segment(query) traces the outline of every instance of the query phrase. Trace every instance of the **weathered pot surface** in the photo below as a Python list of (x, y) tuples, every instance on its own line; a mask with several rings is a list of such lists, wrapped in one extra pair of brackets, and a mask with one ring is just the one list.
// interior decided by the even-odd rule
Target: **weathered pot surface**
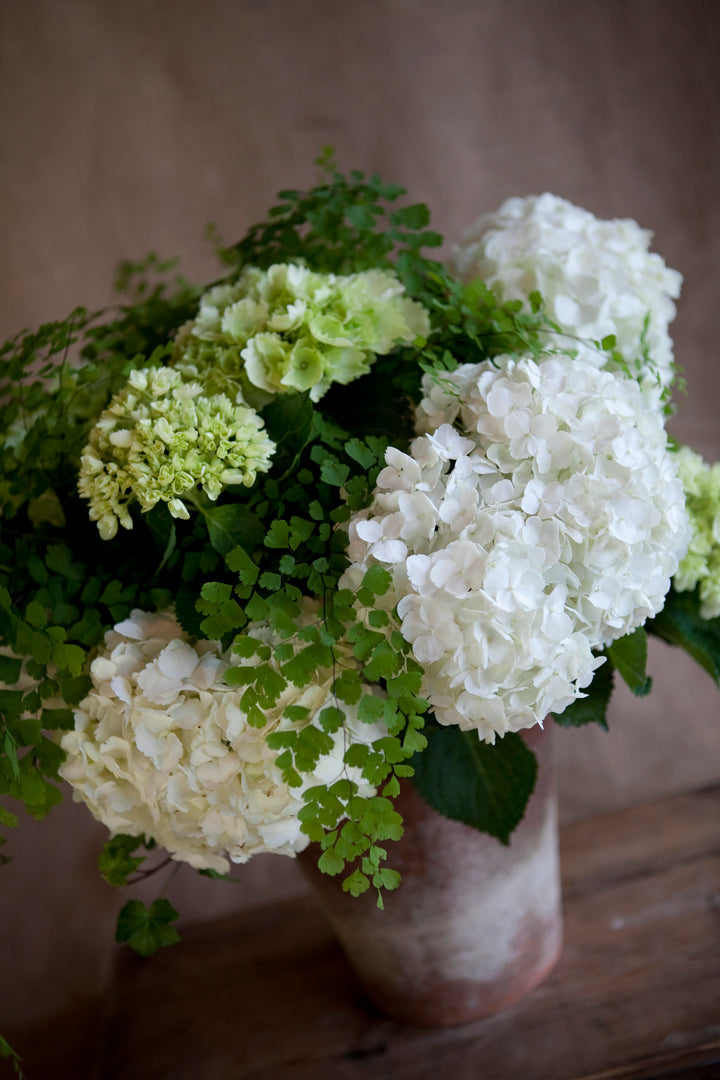
[(405, 834), (400, 842), (388, 845), (388, 863), (403, 875), (399, 890), (384, 895), (385, 911), (378, 910), (373, 890), (356, 899), (341, 891), (340, 878), (330, 878), (317, 871), (317, 849), (314, 845), (299, 858), (368, 997), (389, 1017), (405, 1023), (427, 1026), (449, 1026), (470, 1022), (506, 1008), (538, 986), (558, 960), (563, 940), (558, 851), (557, 808), (551, 726), (534, 728), (522, 736), (538, 758), (538, 780), (524, 817), (508, 846), (459, 822), (449, 820), (432, 809), (406, 781), (396, 803), (405, 820)]

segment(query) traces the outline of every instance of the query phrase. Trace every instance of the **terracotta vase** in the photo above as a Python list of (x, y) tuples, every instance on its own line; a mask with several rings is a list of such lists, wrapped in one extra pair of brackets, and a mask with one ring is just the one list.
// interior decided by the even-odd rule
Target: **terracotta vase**
[(502, 1010), (533, 990), (556, 964), (562, 945), (562, 920), (559, 873), (557, 811), (551, 724), (523, 734), (527, 745), (538, 755), (538, 780), (523, 820), (511, 837), (510, 847), (465, 825), (445, 818), (426, 804), (409, 781), (405, 782), (397, 803), (405, 821), (405, 836), (396, 844), (388, 844), (388, 863), (403, 874), (400, 889), (385, 895), (385, 910), (379, 910), (372, 890), (355, 900), (341, 891), (340, 880), (317, 871), (317, 848), (313, 845), (299, 859), (368, 997), (385, 1015), (408, 1024), (442, 1027), (466, 1023)]

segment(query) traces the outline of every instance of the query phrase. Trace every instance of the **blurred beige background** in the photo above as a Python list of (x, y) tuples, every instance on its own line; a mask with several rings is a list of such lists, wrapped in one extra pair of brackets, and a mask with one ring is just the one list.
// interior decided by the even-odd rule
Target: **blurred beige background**
[[(553, 191), (605, 217), (633, 217), (655, 231), (655, 248), (686, 277), (674, 332), (677, 358), (686, 371), (689, 390), (671, 430), (711, 460), (720, 459), (720, 366), (717, 355), (720, 236), (718, 173), (720, 6), (716, 0), (223, 0), (0, 0), (0, 47), (3, 243), (0, 249), (0, 330), (4, 335), (65, 313), (76, 304), (99, 305), (109, 300), (113, 268), (120, 259), (147, 253), (180, 254), (188, 277), (211, 275), (215, 265), (201, 237), (209, 220), (231, 241), (262, 215), (280, 188), (312, 185), (317, 176), (312, 162), (323, 144), (333, 143), (341, 167), (377, 171), (431, 205), (434, 225), (452, 241), (477, 216), (511, 195)], [(114, 914), (125, 899), (101, 881), (93, 866), (104, 834), (83, 808), (66, 803), (44, 823), (24, 822), (4, 847), (14, 860), (0, 871), (0, 1032), (13, 1037), (37, 1076), (85, 1076), (77, 1049), (90, 1046), (99, 997), (112, 969)], [(562, 810), (565, 821), (720, 780), (720, 698), (709, 679), (683, 657), (657, 644), (651, 657), (656, 691), (644, 701), (617, 693), (609, 735), (595, 730), (559, 733)], [(238, 871), (235, 886), (203, 879), (179, 868), (165, 894), (193, 921), (304, 889), (292, 861), (262, 857)], [(144, 890), (152, 898), (163, 885), (153, 880)]]

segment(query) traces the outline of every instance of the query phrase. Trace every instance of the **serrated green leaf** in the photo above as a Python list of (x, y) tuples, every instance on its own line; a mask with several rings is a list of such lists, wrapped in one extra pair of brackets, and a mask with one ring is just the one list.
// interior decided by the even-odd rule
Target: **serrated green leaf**
[(421, 203), (417, 203), (409, 206), (403, 207), (395, 211), (390, 215), (390, 219), (394, 224), (401, 225), (412, 230), (423, 229), (430, 222), (430, 213), (427, 206)]
[(259, 568), (245, 549), (241, 546), (235, 546), (226, 556), (226, 565), (233, 571), (237, 573), (241, 583), (250, 586), (255, 584), (259, 575)]
[(115, 939), (118, 943), (126, 942), (134, 951), (143, 956), (151, 956), (161, 948), (174, 944), (180, 940), (180, 936), (171, 923), (178, 918), (178, 913), (166, 899), (161, 898), (154, 901), (148, 909), (140, 900), (132, 900), (125, 904), (118, 917)]
[(357, 897), (368, 890), (370, 886), (370, 881), (367, 875), (356, 869), (353, 873), (343, 880), (342, 885), (343, 892), (349, 892), (353, 897)]
[(362, 587), (370, 592), (375, 596), (380, 596), (387, 592), (392, 583), (392, 576), (389, 571), (377, 565), (372, 565), (364, 574), (362, 582)]
[(430, 726), (425, 729), (428, 745), (426, 751), (413, 757), (412, 764), (415, 770), (414, 783), (421, 795), (439, 812), (498, 838), (503, 843), (509, 843), (510, 835), (522, 818), (535, 783), (537, 768), (535, 756), (525, 745), (519, 735), (511, 732), (492, 746), (481, 742), (475, 731), (463, 732), (457, 727)]
[(137, 837), (119, 834), (106, 841), (98, 859), (98, 869), (107, 882), (112, 885), (119, 887), (126, 885), (128, 876), (136, 871), (145, 859), (144, 855), (137, 856), (133, 855), (137, 848), (144, 846), (144, 837)]
[(343, 871), (345, 867), (345, 860), (331, 848), (323, 852), (318, 861), (318, 867), (321, 871), (329, 876), (335, 876)]
[(264, 540), (265, 546), (272, 549), (281, 549), (289, 547), (289, 525), (287, 521), (276, 519), (271, 523)]

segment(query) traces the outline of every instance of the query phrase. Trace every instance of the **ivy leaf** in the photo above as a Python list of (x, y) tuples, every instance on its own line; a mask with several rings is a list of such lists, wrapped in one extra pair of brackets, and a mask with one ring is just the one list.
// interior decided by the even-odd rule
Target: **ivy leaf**
[(411, 763), (415, 769), (414, 782), (419, 792), (428, 803), (445, 816), (472, 826), (508, 844), (511, 833), (521, 820), (535, 784), (537, 765), (535, 756), (525, 745), (519, 735), (511, 732), (492, 746), (481, 742), (474, 731), (462, 732), (456, 727), (444, 727), (432, 725), (425, 728), (428, 746), (426, 751), (413, 757)]
[(559, 714), (553, 714), (553, 718), (558, 725), (565, 727), (579, 727), (589, 723), (596, 723), (606, 731), (608, 727), (606, 715), (613, 688), (613, 664), (607, 660), (601, 667), (596, 670), (590, 687), (585, 689), (586, 696), (575, 700)]
[(214, 549), (224, 556), (239, 546), (249, 552), (253, 551), (262, 541), (265, 531), (263, 524), (257, 516), (245, 507), (236, 503), (219, 504), (203, 512), (210, 541)]
[(118, 834), (105, 842), (98, 860), (98, 867), (102, 875), (109, 884), (119, 887), (126, 885), (128, 876), (136, 871), (144, 860), (144, 855), (136, 856), (132, 854), (138, 847), (145, 846), (145, 838)]
[(709, 620), (703, 619), (699, 612), (700, 603), (697, 591), (678, 593), (672, 587), (666, 598), (663, 610), (653, 619), (646, 622), (646, 630), (670, 644), (680, 646), (720, 685), (720, 617)]
[(119, 943), (126, 942), (134, 951), (143, 956), (151, 956), (162, 947), (172, 945), (180, 940), (180, 936), (171, 923), (178, 918), (178, 913), (166, 898), (155, 899), (148, 909), (140, 900), (130, 900), (121, 910), (118, 918), (115, 939)]

